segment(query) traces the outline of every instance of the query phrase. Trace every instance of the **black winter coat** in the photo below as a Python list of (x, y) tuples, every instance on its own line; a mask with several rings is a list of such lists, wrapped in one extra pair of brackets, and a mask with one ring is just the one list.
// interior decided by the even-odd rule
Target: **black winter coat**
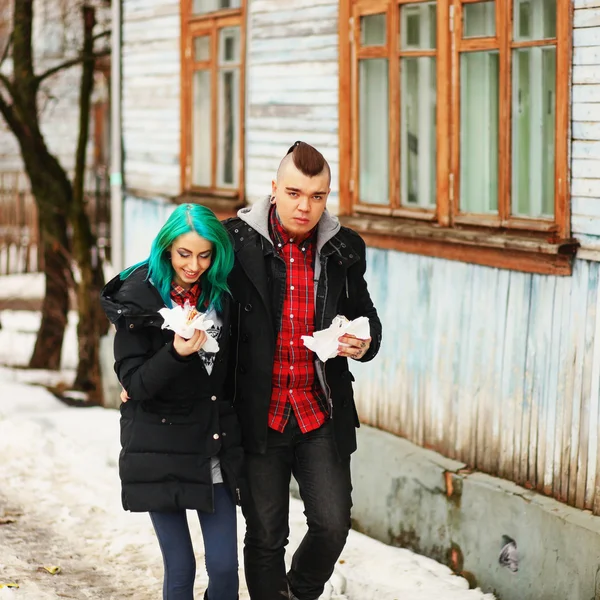
[[(232, 334), (235, 345), (231, 381), (234, 385), (235, 406), (240, 419), (244, 447), (247, 452), (264, 453), (266, 448), (274, 353), (281, 319), (285, 290), (285, 262), (274, 252), (273, 243), (248, 222), (237, 217), (224, 222), (234, 241), (235, 265), (229, 279), (229, 285), (237, 306), (232, 315)], [(381, 341), (381, 323), (369, 294), (364, 276), (366, 268), (365, 244), (358, 234), (347, 228), (338, 226), (339, 230), (323, 246), (315, 261), (320, 260), (320, 277), (316, 283), (315, 330), (327, 329), (336, 315), (343, 315), (352, 320), (363, 315), (369, 318), (372, 341), (370, 348), (360, 362), (366, 362), (374, 358), (379, 349)], [(356, 428), (360, 426), (354, 400), (352, 383), (354, 379), (345, 357), (337, 357), (324, 363), (317, 359), (316, 367), (324, 382), (324, 391), (328, 395), (338, 454), (345, 458), (356, 450)], [(325, 213), (324, 218), (333, 223), (338, 223)], [(264, 214), (258, 219), (267, 222)]]
[(240, 427), (230, 399), (224, 392), (230, 339), (230, 298), (224, 298), (223, 327), (219, 342), (220, 348), (210, 377), (197, 353), (183, 358), (173, 348), (174, 332), (161, 328), (164, 319), (156, 312), (165, 305), (156, 288), (147, 279), (147, 267), (141, 267), (123, 281), (117, 276), (108, 283), (101, 294), (102, 307), (116, 327), (114, 346), (116, 375), (130, 397), (129, 401), (121, 405), (121, 452), (119, 462), (119, 471), (122, 484), (122, 500), (124, 509), (134, 511), (165, 511), (185, 509), (213, 511), (211, 457), (219, 457), (223, 476), (238, 503), (240, 499), (240, 476), (243, 458)]

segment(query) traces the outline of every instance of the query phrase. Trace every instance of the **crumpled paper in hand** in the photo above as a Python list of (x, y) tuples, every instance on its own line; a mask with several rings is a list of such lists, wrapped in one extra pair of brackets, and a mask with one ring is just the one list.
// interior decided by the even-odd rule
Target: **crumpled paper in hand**
[(199, 330), (207, 332), (207, 339), (201, 349), (208, 353), (215, 353), (219, 351), (219, 345), (216, 339), (212, 337), (208, 330), (214, 325), (214, 321), (207, 319), (205, 313), (201, 313), (186, 301), (183, 307), (176, 305), (171, 308), (163, 308), (158, 311), (164, 320), (162, 327), (164, 329), (170, 329), (185, 339), (190, 339), (194, 334), (195, 330)]
[(331, 325), (326, 329), (320, 331), (314, 332), (312, 336), (302, 336), (302, 340), (305, 346), (317, 354), (318, 358), (324, 362), (338, 355), (339, 338), (347, 333), (355, 336), (360, 339), (368, 339), (370, 336), (370, 325), (367, 317), (362, 316), (350, 321), (344, 316), (338, 315), (333, 320)]

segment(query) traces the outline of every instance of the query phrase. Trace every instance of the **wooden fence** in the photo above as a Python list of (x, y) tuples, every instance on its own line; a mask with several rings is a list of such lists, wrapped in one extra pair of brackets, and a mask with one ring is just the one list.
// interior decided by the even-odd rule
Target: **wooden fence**
[[(41, 250), (37, 207), (33, 196), (29, 188), (29, 181), (24, 172), (0, 172), (0, 275), (39, 272), (43, 270), (43, 254)], [(86, 206), (93, 231), (97, 239), (97, 246), (92, 250), (96, 257), (110, 260), (110, 187), (106, 170), (89, 170), (86, 175)]]

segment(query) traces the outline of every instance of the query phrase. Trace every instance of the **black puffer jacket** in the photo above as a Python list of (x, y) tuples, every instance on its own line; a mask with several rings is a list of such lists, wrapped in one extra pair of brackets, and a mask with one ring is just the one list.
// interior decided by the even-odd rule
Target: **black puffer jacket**
[(181, 357), (175, 351), (173, 345), (174, 332), (161, 328), (163, 320), (157, 311), (165, 305), (156, 288), (147, 279), (147, 268), (141, 267), (123, 281), (117, 276), (106, 285), (101, 296), (102, 305), (108, 317), (116, 326), (114, 349), (116, 374), (132, 400), (121, 405), (121, 451), (119, 463), (124, 509), (134, 511), (166, 511), (184, 509), (213, 510), (211, 457), (219, 457), (225, 481), (229, 486), (236, 501), (240, 500), (241, 472), (243, 457), (239, 424), (231, 402), (224, 392), (230, 341), (229, 298), (224, 299), (223, 328), (219, 341), (220, 349), (210, 376), (199, 356)]
[[(238, 307), (233, 311), (232, 333), (235, 341), (235, 361), (231, 366), (233, 374), (229, 381), (234, 387), (235, 407), (239, 414), (243, 432), (244, 446), (247, 452), (263, 453), (266, 449), (268, 425), (268, 412), (271, 398), (273, 365), (277, 336), (280, 326), (285, 290), (285, 262), (275, 253), (268, 231), (268, 216), (269, 204), (268, 200), (239, 211), (239, 216), (224, 222), (234, 240), (235, 265), (229, 279), (229, 285)], [(318, 225), (315, 265), (315, 328), (319, 330), (330, 326), (335, 315), (343, 315), (352, 320), (362, 315), (369, 319), (372, 342), (361, 362), (367, 362), (375, 357), (381, 344), (381, 323), (368, 291), (364, 276), (366, 268), (365, 244), (357, 233), (340, 225), (337, 219), (325, 212)], [(346, 358), (337, 357), (324, 363), (316, 359), (316, 371), (330, 404), (337, 449), (340, 456), (346, 457), (356, 450), (356, 428), (359, 422), (354, 400), (352, 383), (354, 379)]]

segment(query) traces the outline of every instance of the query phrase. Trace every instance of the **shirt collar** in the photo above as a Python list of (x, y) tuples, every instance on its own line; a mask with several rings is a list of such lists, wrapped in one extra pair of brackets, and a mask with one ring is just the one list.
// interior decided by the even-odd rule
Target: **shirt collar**
[(171, 284), (171, 290), (170, 294), (173, 301), (182, 307), (187, 300), (192, 307), (196, 307), (201, 293), (201, 287), (199, 282), (195, 283), (187, 290), (173, 281)]

